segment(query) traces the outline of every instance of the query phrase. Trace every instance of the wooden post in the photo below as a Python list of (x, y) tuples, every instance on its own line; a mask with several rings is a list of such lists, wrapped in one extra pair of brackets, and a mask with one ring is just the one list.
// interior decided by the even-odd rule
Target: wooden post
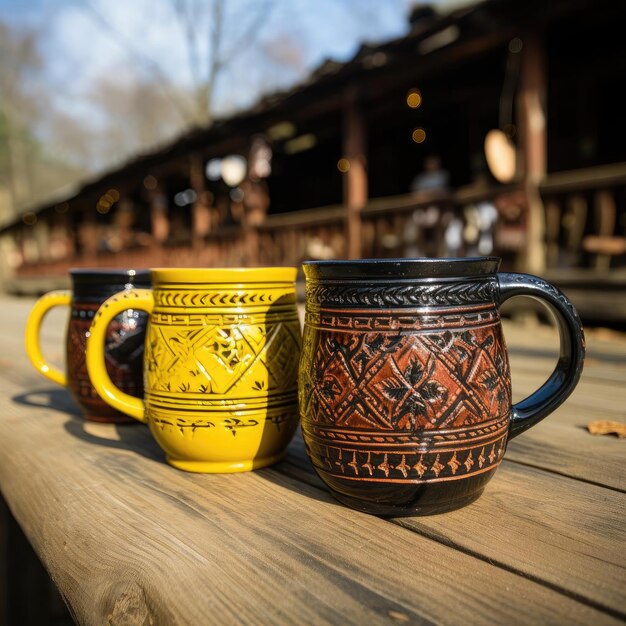
[(347, 250), (349, 258), (361, 258), (361, 211), (368, 199), (368, 186), (366, 152), (366, 132), (364, 119), (358, 103), (358, 94), (355, 88), (350, 88), (346, 93), (346, 101), (344, 112), (343, 158), (347, 160), (349, 165), (348, 170), (344, 174), (344, 203), (347, 209), (347, 237), (348, 241)]
[(552, 268), (558, 267), (559, 257), (559, 235), (561, 227), (561, 207), (559, 202), (553, 198), (547, 202), (545, 206), (546, 216), (546, 255), (547, 267)]
[(134, 241), (133, 225), (135, 220), (135, 211), (133, 203), (125, 193), (119, 201), (112, 219), (112, 223), (120, 242), (120, 249), (123, 250), (131, 248)]
[(526, 247), (523, 270), (534, 273), (542, 273), (546, 266), (546, 258), (544, 241), (545, 227), (544, 209), (538, 186), (547, 173), (547, 141), (545, 108), (546, 104), (546, 78), (544, 52), (542, 38), (544, 33), (527, 33), (523, 40), (520, 86), (517, 98), (519, 135), (521, 143), (521, 154), (524, 174), (523, 179), (528, 203)]
[(78, 228), (78, 237), (80, 248), (81, 261), (85, 266), (91, 263), (96, 264), (96, 258), (98, 250), (98, 231), (95, 214), (96, 210), (96, 199), (93, 197), (88, 197), (79, 205), (79, 209), (82, 213), (83, 218)]
[(43, 262), (50, 260), (50, 227), (46, 219), (40, 217), (37, 222), (33, 227), (33, 233), (36, 242), (38, 253), (38, 261)]
[(151, 227), (153, 239), (157, 245), (161, 245), (168, 239), (170, 227), (169, 220), (167, 196), (160, 186), (151, 191), (149, 196), (151, 220)]
[(210, 229), (211, 215), (210, 217), (209, 195), (206, 190), (202, 155), (196, 153), (191, 155), (190, 160), (190, 178), (191, 188), (196, 192), (196, 198), (193, 204), (192, 213), (192, 244), (195, 249), (202, 247), (203, 242)]
[[(595, 211), (595, 229), (598, 236), (603, 239), (610, 238), (614, 232), (617, 213), (615, 198), (613, 193), (606, 189), (597, 191), (594, 197)], [(607, 271), (610, 269), (611, 259), (610, 254), (604, 253), (598, 253), (596, 257), (594, 265), (597, 270)]]

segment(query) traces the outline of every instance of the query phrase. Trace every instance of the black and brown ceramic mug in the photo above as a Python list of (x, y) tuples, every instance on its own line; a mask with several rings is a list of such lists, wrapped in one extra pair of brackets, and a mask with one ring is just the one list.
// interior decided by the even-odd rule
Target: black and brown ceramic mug
[[(26, 351), (34, 367), (42, 374), (54, 382), (70, 389), (85, 418), (92, 421), (121, 423), (134, 421), (105, 402), (99, 397), (88, 376), (85, 359), (86, 338), (93, 318), (102, 303), (117, 292), (134, 287), (150, 287), (150, 274), (148, 270), (119, 269), (71, 269), (72, 291), (60, 290), (47, 293), (36, 302), (27, 320), (25, 338)], [(138, 397), (143, 394), (143, 348), (148, 315), (138, 310), (128, 310), (117, 316), (107, 329), (106, 352), (106, 365), (108, 373), (118, 386), (127, 393)], [(61, 371), (49, 363), (42, 354), (39, 339), (40, 328), (44, 317), (51, 308), (60, 305), (70, 306), (70, 315), (66, 337), (66, 372)]]
[[(411, 260), (314, 261), (303, 264), (306, 278), (306, 312), (299, 386), (302, 429), (307, 451), (316, 471), (339, 501), (356, 509), (380, 515), (433, 514), (458, 508), (478, 498), (503, 457), (508, 441), (550, 414), (571, 394), (581, 375), (585, 351), (583, 329), (573, 305), (559, 290), (540, 278), (526, 274), (498, 273), (499, 258)], [(512, 406), (509, 363), (500, 320), (500, 304), (516, 295), (531, 296), (544, 303), (556, 318), (560, 336), (560, 354), (555, 370), (542, 387), (526, 399)]]

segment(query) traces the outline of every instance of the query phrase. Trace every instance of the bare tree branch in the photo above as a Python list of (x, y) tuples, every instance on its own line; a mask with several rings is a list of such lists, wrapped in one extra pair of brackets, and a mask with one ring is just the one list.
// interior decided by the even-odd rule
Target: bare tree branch
[(209, 68), (206, 80), (201, 90), (202, 95), (200, 101), (204, 107), (204, 112), (209, 122), (212, 116), (213, 100), (215, 89), (215, 84), (223, 65), (220, 52), (223, 32), (224, 18), (224, 0), (214, 0), (212, 14), (212, 19), (210, 23), (209, 54)]
[(197, 26), (193, 11), (191, 9), (191, 5), (184, 0), (173, 0), (173, 4), (174, 10), (178, 17), (184, 32), (188, 45), (186, 46), (190, 69), (194, 86), (197, 90), (201, 82), (201, 70), (199, 58), (198, 41), (196, 30)]
[(188, 122), (192, 114), (179, 98), (175, 98), (173, 87), (166, 74), (157, 62), (134, 45), (134, 43), (122, 33), (103, 15), (96, 8), (89, 0), (85, 0), (84, 5), (90, 12), (95, 21), (111, 35), (114, 37), (115, 41), (125, 49), (135, 60), (143, 65), (152, 75), (156, 79), (164, 94), (170, 101), (185, 122)]
[(267, 21), (275, 5), (271, 0), (266, 0), (259, 8), (255, 17), (250, 23), (243, 33), (224, 56), (224, 59), (232, 59), (245, 50), (246, 46), (255, 41), (261, 31), (263, 23)]

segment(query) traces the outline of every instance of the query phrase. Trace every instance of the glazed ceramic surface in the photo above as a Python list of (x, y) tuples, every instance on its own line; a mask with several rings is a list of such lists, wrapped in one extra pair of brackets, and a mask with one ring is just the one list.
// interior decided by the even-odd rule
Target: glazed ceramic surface
[[(571, 393), (580, 376), (584, 354), (583, 332), (573, 307), (561, 293), (540, 278), (516, 274), (497, 274), (498, 258), (456, 260), (399, 260), (343, 262), (311, 262), (304, 265), (307, 282), (306, 317), (300, 375), (300, 408), (306, 449), (318, 474), (340, 501), (361, 510), (385, 515), (426, 514), (457, 508), (478, 497), (502, 460), (509, 439), (547, 415)], [(543, 388), (521, 404), (512, 407), (509, 365), (500, 322), (499, 305), (507, 298), (520, 293), (540, 298), (556, 313), (561, 333), (561, 357), (554, 373)]]
[[(282, 458), (298, 424), (297, 377), (301, 338), (295, 299), (295, 268), (259, 268), (255, 269), (157, 269), (152, 271), (153, 290), (135, 290), (117, 295), (107, 301), (93, 323), (88, 348), (88, 366), (99, 393), (113, 405), (140, 420), (147, 422), (155, 438), (165, 452), (169, 463), (184, 470), (200, 472), (229, 472), (250, 470), (268, 465)], [(102, 351), (103, 329), (111, 318), (127, 308), (140, 308), (150, 313), (145, 352), (145, 402), (120, 394), (105, 376)]]
[[(127, 422), (132, 421), (124, 414), (114, 409), (100, 398), (88, 376), (85, 359), (86, 336), (94, 316), (102, 302), (116, 292), (136, 286), (146, 287), (151, 284), (148, 271), (75, 269), (70, 271), (73, 291), (57, 291), (46, 294), (35, 304), (26, 326), (26, 351), (36, 369), (49, 379), (70, 389), (87, 420), (106, 422)], [(106, 331), (106, 366), (108, 374), (122, 390), (134, 396), (141, 396), (143, 392), (142, 370), (143, 352), (147, 315), (139, 311), (124, 311), (115, 317)], [(59, 305), (70, 306), (70, 316), (66, 337), (66, 372), (60, 371), (46, 361), (39, 348), (39, 334), (42, 319), (52, 307)]]

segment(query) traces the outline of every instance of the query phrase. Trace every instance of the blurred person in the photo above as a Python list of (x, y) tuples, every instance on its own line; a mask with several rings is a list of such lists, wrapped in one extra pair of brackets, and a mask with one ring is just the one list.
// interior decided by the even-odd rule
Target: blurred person
[(494, 246), (494, 232), (498, 217), (498, 211), (493, 202), (487, 200), (468, 206), (465, 210), (465, 215), (466, 223), (463, 235), (467, 248), (467, 256), (484, 256), (489, 255), (493, 252)]
[(464, 226), (463, 219), (452, 211), (448, 211), (444, 215), (442, 219), (444, 230), (443, 244), (444, 256), (449, 257), (456, 257), (460, 256), (463, 248), (463, 232)]
[[(440, 219), (441, 211), (439, 206), (434, 204), (424, 209), (419, 209), (413, 212), (406, 225), (403, 238), (406, 245), (405, 256), (410, 257), (419, 257), (425, 254), (424, 230), (434, 227)], [(449, 192), (449, 172), (443, 168), (439, 155), (431, 154), (425, 158), (422, 172), (415, 176), (411, 184), (411, 192)]]
[(449, 185), (450, 173), (442, 167), (441, 158), (437, 154), (432, 154), (425, 158), (422, 172), (415, 176), (411, 184), (411, 192), (436, 191), (449, 191)]

